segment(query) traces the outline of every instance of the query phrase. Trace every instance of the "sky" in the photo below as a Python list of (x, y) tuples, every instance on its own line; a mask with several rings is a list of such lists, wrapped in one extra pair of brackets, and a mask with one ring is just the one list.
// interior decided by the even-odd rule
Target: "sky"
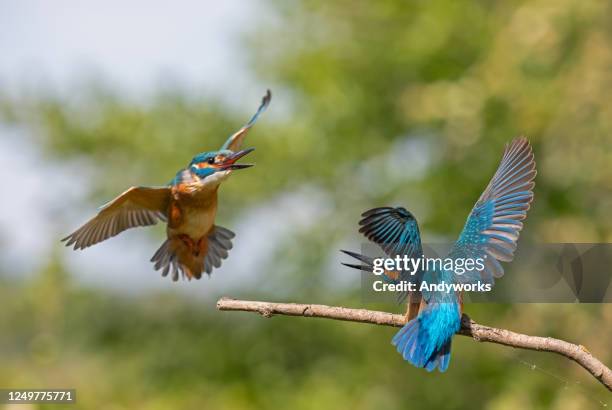
[(232, 0), (219, 2), (188, 0), (169, 1), (141, 0), (122, 1), (116, 0), (99, 1), (77, 0), (24, 0), (16, 1), (0, 0), (0, 48), (3, 56), (0, 60), (0, 84), (9, 88), (45, 85), (68, 91), (79, 81), (91, 75), (100, 76), (126, 93), (147, 93), (163, 82), (174, 81), (190, 89), (203, 89), (223, 92), (228, 85), (243, 87), (253, 86), (254, 79), (249, 75), (240, 45), (240, 39), (263, 11), (262, 6), (257, 0), (249, 1)]

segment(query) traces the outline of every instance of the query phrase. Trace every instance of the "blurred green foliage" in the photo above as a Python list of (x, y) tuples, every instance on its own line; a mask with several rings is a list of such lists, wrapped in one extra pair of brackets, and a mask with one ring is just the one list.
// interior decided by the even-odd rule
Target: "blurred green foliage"
[[(328, 265), (340, 242), (357, 238), (356, 222), (361, 211), (377, 205), (404, 205), (419, 218), (425, 239), (454, 238), (499, 161), (504, 143), (519, 134), (527, 135), (534, 145), (539, 169), (535, 202), (523, 235), (539, 241), (564, 242), (612, 241), (612, 105), (608, 102), (612, 89), (612, 7), (609, 2), (594, 0), (491, 2), (420, 1), (336, 2), (314, 1), (288, 2), (274, 0), (267, 4), (271, 13), (244, 41), (253, 69), (275, 94), (271, 110), (282, 101), (288, 115), (273, 122), (266, 116), (248, 136), (257, 165), (222, 187), (220, 220), (225, 221), (287, 193), (306, 187), (320, 193), (327, 206), (319, 219), (280, 244), (268, 269), (269, 282), (288, 288), (283, 298), (352, 306), (362, 304), (356, 289), (330, 291)], [(456, 337), (452, 363), (446, 375), (430, 374), (404, 363), (389, 344), (394, 330), (346, 323), (289, 318), (266, 320), (248, 315), (215, 312), (211, 304), (183, 300), (172, 293), (126, 297), (77, 286), (56, 255), (41, 271), (22, 283), (2, 281), (0, 319), (0, 386), (75, 386), (78, 391), (79, 408), (140, 409), (193, 408), (290, 408), (297, 409), (341, 408), (506, 409), (518, 407), (567, 409), (600, 408), (608, 393), (577, 366), (556, 356), (511, 350)], [(187, 96), (179, 90), (162, 91), (145, 104), (130, 101), (116, 91), (92, 83), (90, 89), (68, 98), (46, 93), (0, 98), (4, 121), (33, 129), (49, 158), (82, 161), (93, 171), (93, 203), (108, 199), (128, 186), (164, 183), (197, 152), (217, 147), (249, 114), (233, 112), (211, 98)], [(473, 306), (465, 308), (479, 322), (535, 334), (559, 337), (582, 343), (605, 362), (610, 363), (611, 306), (559, 305)], [(260, 288), (242, 290), (250, 298), (274, 299), (276, 292), (264, 283)], [(277, 215), (276, 224), (290, 223), (289, 215)]]

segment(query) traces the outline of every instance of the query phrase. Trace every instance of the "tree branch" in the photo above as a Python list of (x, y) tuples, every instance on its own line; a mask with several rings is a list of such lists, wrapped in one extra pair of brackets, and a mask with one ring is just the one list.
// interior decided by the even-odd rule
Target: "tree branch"
[[(574, 361), (584, 368), (594, 377), (612, 392), (612, 371), (582, 346), (574, 344), (561, 340), (548, 337), (531, 336), (513, 332), (508, 330), (495, 328), (478, 324), (464, 314), (461, 323), (461, 328), (458, 334), (470, 337), (474, 340), (481, 342), (489, 342), (517, 348), (556, 353)], [(227, 298), (220, 298), (217, 303), (217, 309), (224, 311), (237, 311), (256, 312), (267, 318), (278, 315), (313, 317), (397, 327), (401, 327), (406, 323), (403, 315), (385, 312), (312, 304), (278, 303), (255, 301), (238, 300)]]

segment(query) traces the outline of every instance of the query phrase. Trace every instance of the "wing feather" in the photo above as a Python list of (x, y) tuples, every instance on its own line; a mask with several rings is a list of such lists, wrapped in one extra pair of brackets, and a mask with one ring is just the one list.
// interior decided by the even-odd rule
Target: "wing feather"
[(116, 235), (127, 229), (140, 226), (148, 226), (156, 224), (159, 219), (164, 221), (170, 198), (170, 187), (131, 187), (112, 201), (102, 206), (96, 216), (61, 241), (66, 241), (66, 246), (71, 246), (75, 249), (84, 249)]
[[(422, 256), (422, 249), (417, 221), (411, 213), (402, 207), (381, 207), (369, 210), (362, 214), (362, 219), (359, 223), (361, 227), (359, 230), (366, 238), (375, 243), (390, 257), (406, 255), (411, 258), (418, 258)], [(400, 272), (389, 272), (389, 274), (396, 274), (395, 278), (385, 273), (385, 279), (393, 282), (404, 281), (419, 283), (421, 279), (421, 273), (415, 275), (402, 271)], [(411, 296), (411, 302), (419, 304), (420, 300), (420, 292)], [(400, 303), (408, 296), (408, 292), (400, 292), (398, 297)], [(344, 252), (354, 257), (362, 255)], [(353, 266), (361, 269), (357, 264)]]
[(266, 93), (262, 99), (261, 103), (258, 109), (246, 125), (245, 125), (239, 130), (230, 136), (222, 147), (221, 150), (230, 150), (235, 152), (239, 150), (245, 137), (249, 130), (255, 123), (261, 113), (263, 113), (268, 106), (271, 100), (271, 93), (268, 89)]
[(469, 215), (460, 237), (451, 250), (449, 257), (458, 258), (481, 258), (485, 260), (483, 272), (474, 271), (456, 276), (459, 282), (474, 282), (482, 279), (491, 283), (494, 279), (503, 276), (504, 270), (499, 262), (510, 262), (513, 258), (520, 232), (533, 198), (534, 179), (537, 173), (534, 157), (531, 146), (526, 138), (522, 137), (514, 140), (506, 147), (499, 167)]
[(407, 254), (413, 257), (420, 257), (421, 247), (419, 230), (416, 220), (410, 212), (403, 208), (382, 207), (372, 209), (362, 214), (362, 220), (358, 223), (361, 227), (359, 230), (366, 238), (380, 246), (389, 256), (393, 256)]

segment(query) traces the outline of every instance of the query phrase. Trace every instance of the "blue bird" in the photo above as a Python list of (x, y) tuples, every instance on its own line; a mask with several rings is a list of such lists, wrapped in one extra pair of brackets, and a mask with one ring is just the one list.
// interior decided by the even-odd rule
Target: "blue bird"
[(115, 236), (129, 228), (154, 225), (159, 221), (167, 222), (167, 238), (151, 259), (156, 270), (162, 270), (162, 276), (167, 276), (171, 271), (174, 282), (180, 277), (200, 279), (203, 272), (210, 274), (214, 268), (220, 267), (222, 262), (228, 255), (235, 233), (214, 223), (218, 205), (217, 194), (219, 186), (236, 170), (247, 168), (253, 165), (235, 163), (241, 158), (254, 150), (254, 148), (240, 150), (243, 140), (260, 115), (268, 106), (271, 100), (271, 94), (268, 90), (256, 112), (247, 124), (230, 136), (219, 150), (200, 153), (194, 157), (186, 168), (180, 170), (168, 185), (157, 187), (134, 186), (130, 188), (116, 198), (100, 208), (96, 216), (62, 240), (75, 249), (83, 249)]
[[(500, 262), (511, 262), (513, 258), (520, 232), (533, 198), (534, 181), (537, 171), (531, 146), (526, 138), (520, 137), (507, 144), (500, 164), (495, 174), (469, 214), (463, 230), (447, 256), (452, 260), (471, 258), (484, 260), (484, 269), (473, 269), (460, 274), (438, 267), (423, 269), (411, 276), (402, 271), (385, 271), (383, 277), (389, 281), (396, 282), (404, 280), (420, 284), (424, 282), (454, 284), (487, 283), (493, 285), (495, 280), (503, 276), (504, 270)], [(446, 371), (450, 362), (452, 337), (461, 328), (462, 300), (461, 293), (429, 291), (415, 292), (400, 297), (409, 297), (406, 317), (407, 322), (393, 338), (392, 343), (403, 358), (415, 366), (431, 371), (437, 368), (442, 372)], [(363, 214), (360, 231), (369, 240), (379, 245), (388, 256), (406, 255), (410, 258), (420, 258), (423, 254), (417, 222), (413, 215), (403, 208), (384, 207), (370, 210)], [(350, 267), (373, 272), (373, 258), (353, 252), (342, 251), (359, 260), (361, 264), (344, 264)]]

